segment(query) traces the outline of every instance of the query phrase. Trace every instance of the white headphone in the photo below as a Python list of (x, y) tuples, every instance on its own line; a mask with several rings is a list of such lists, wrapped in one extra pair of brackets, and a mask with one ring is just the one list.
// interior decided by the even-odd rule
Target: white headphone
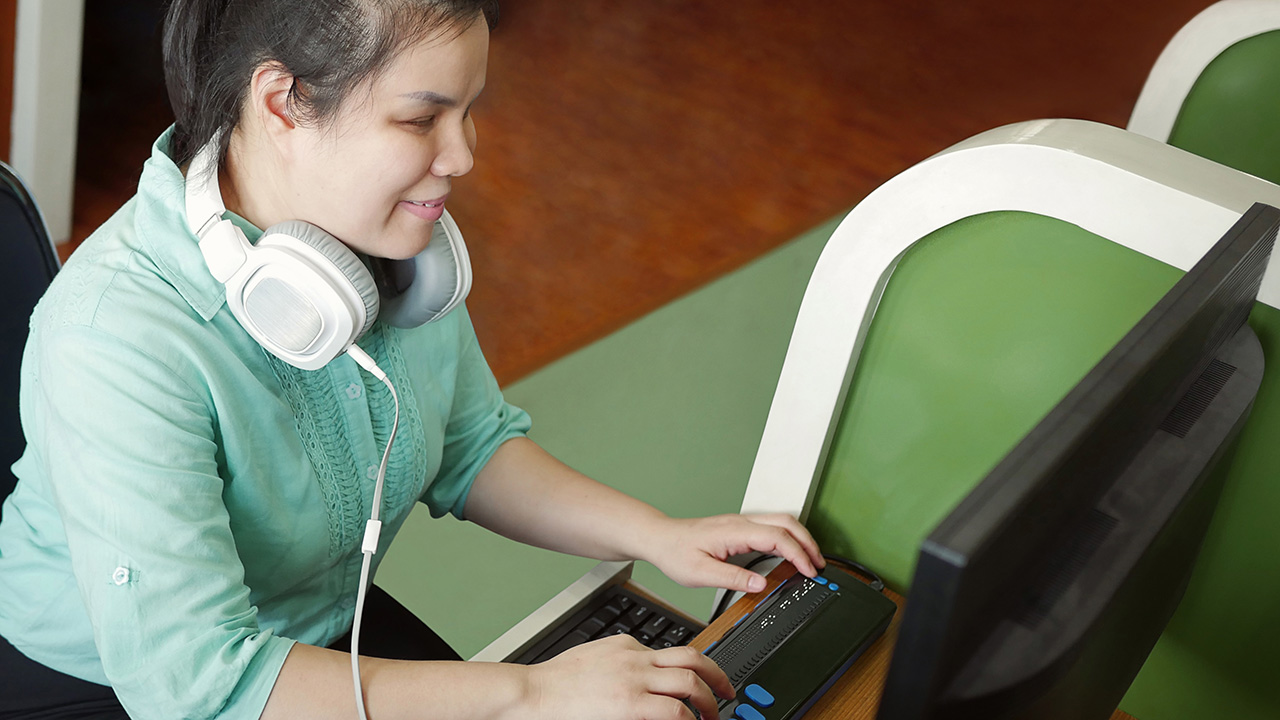
[(222, 217), (226, 210), (220, 193), (217, 168), (218, 136), (199, 151), (187, 171), (185, 199), (187, 220), (212, 276), (225, 285), (228, 308), (248, 333), (267, 350), (287, 363), (308, 371), (321, 368), (349, 349), (380, 315), (385, 323), (399, 327), (414, 327), (437, 320), (458, 306), (470, 291), (472, 276), (468, 254), (458, 227), (447, 211), (435, 224), (431, 240), (424, 251), (410, 260), (392, 261), (388, 274), (396, 287), (382, 289), (384, 293), (397, 293), (382, 299), (373, 276), (360, 258), (340, 241), (317, 226), (293, 219), (268, 227), (256, 245), (250, 244), (241, 229)]

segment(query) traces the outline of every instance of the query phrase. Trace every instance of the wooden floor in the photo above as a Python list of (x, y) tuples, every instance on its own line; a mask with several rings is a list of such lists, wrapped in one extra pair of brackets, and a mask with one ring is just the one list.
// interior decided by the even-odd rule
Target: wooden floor
[[(450, 206), (466, 235), (477, 277), (469, 305), (488, 358), (501, 382), (508, 383), (749, 261), (852, 205), (897, 172), (975, 133), (1007, 123), (1043, 117), (1076, 117), (1124, 125), (1147, 72), (1168, 38), (1211, 0), (1081, 0), (1073, 3), (915, 0), (736, 0), (732, 3), (661, 0), (623, 4), (557, 0), (507, 0), (493, 40), (488, 87), (475, 112), (480, 141), (475, 172), (458, 182)], [(170, 122), (160, 85), (154, 23), (159, 0), (89, 4), (74, 233), (80, 240), (129, 197), (153, 137)]]

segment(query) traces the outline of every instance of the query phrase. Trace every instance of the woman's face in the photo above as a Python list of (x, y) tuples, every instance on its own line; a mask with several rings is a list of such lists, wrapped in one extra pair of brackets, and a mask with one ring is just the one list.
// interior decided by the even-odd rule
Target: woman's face
[(421, 253), (431, 238), (433, 223), (442, 215), (453, 178), (466, 174), (471, 168), (477, 139), (469, 108), (485, 85), (489, 33), (483, 18), (453, 39), (429, 38), (403, 51), (366, 91), (358, 90), (344, 102), (333, 122), (305, 130), (286, 170), (286, 198), (293, 216), (320, 226), (354, 250), (373, 256), (400, 259)]

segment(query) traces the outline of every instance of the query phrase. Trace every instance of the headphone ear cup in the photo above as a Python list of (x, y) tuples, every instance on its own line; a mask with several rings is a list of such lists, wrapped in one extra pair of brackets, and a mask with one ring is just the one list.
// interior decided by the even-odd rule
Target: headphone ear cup
[(391, 289), (399, 293), (382, 297), (382, 317), (384, 322), (395, 327), (411, 328), (435, 321), (443, 317), (464, 301), (471, 287), (472, 275), (468, 252), (456, 224), (447, 212), (434, 225), (432, 239), (424, 250), (412, 259), (394, 262), (386, 271)]
[(281, 235), (294, 238), (321, 253), (350, 283), (365, 305), (365, 322), (356, 335), (357, 339), (368, 331), (378, 317), (380, 304), (378, 292), (373, 277), (357, 255), (336, 238), (317, 226), (298, 220), (290, 220), (273, 225), (264, 234), (258, 245), (270, 245), (272, 236)]

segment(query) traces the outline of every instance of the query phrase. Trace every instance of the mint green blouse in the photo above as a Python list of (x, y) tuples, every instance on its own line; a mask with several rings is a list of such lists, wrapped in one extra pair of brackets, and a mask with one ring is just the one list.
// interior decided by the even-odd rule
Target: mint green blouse
[[(171, 130), (159, 138), (141, 176), (138, 194), (85, 242), (56, 278), (34, 313), (22, 369), (21, 416), (29, 447), (13, 469), (20, 481), (5, 505), (0, 530), (0, 634), (30, 658), (64, 673), (111, 687), (134, 718), (258, 718), (292, 642), (327, 645), (350, 629), (361, 561), (359, 549), (377, 469), (394, 415), (390, 392), (344, 355), (317, 372), (294, 369), (261, 349), (233, 318), (184, 221), (184, 178), (167, 154)], [(406, 332), (377, 323), (359, 343), (388, 374), (401, 398), (401, 422), (386, 476), (380, 557), (418, 500), (437, 517), (449, 512), (463, 519), (467, 493), (477, 473), (500, 444), (529, 430), (528, 415), (505, 402), (479, 348), (465, 308), (433, 324)], [(262, 233), (236, 217), (253, 242)]]

